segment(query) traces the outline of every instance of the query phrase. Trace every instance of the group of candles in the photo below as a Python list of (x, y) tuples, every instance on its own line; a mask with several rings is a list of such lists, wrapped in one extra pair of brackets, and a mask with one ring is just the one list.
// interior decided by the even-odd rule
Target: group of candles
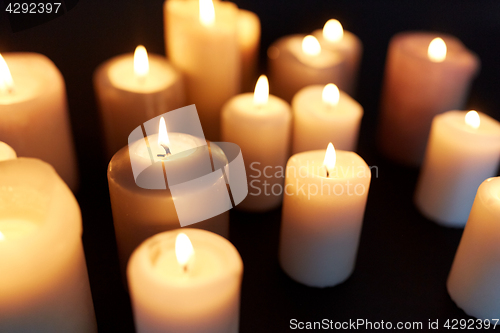
[[(207, 145), (205, 138), (236, 143), (242, 151), (250, 193), (238, 208), (259, 213), (283, 205), (279, 258), (283, 270), (293, 279), (308, 286), (323, 287), (338, 285), (353, 272), (372, 172), (363, 159), (355, 152), (363, 109), (352, 97), (362, 52), (362, 42), (333, 19), (312, 34), (287, 36), (275, 42), (268, 50), (270, 81), (263, 74), (257, 81), (254, 93), (237, 94), (254, 83), (261, 24), (257, 16), (226, 1), (197, 0), (181, 1), (167, 0), (164, 5), (166, 53), (170, 59), (150, 54), (140, 45), (133, 54), (120, 55), (104, 63), (95, 71), (94, 84), (102, 118), (107, 156), (111, 159), (108, 169), (108, 181), (121, 268), (131, 296), (137, 331), (214, 332), (237, 332), (239, 323), (239, 298), (243, 267), (238, 251), (229, 241), (229, 214), (225, 212), (181, 230), (174, 200), (180, 194), (169, 182), (155, 183), (153, 189), (140, 187), (132, 161), (138, 160), (160, 159), (165, 173), (187, 170), (195, 174), (229, 162), (215, 141)], [(78, 178), (62, 76), (52, 62), (40, 54), (27, 53), (0, 55), (0, 141), (0, 181), (0, 331), (55, 330), (90, 332), (97, 330), (81, 241), (81, 217), (78, 205), (70, 190), (77, 190)], [(500, 179), (494, 177), (500, 160), (500, 123), (477, 111), (448, 111), (462, 108), (470, 82), (479, 69), (479, 59), (452, 36), (413, 32), (396, 34), (389, 46), (381, 108), (379, 147), (389, 158), (406, 165), (422, 165), (414, 202), (425, 216), (445, 226), (466, 227), (447, 284), (452, 299), (469, 314), (481, 318), (497, 318), (500, 314), (500, 251), (496, 245), (500, 242)], [(199, 136), (171, 130), (182, 128), (158, 117), (168, 112), (195, 103), (203, 129)], [(231, 174), (219, 173), (208, 186), (225, 188)], [(208, 205), (231, 206), (231, 199), (220, 191)], [(185, 206), (187, 211), (201, 209), (203, 202)], [(147, 139), (135, 140), (134, 130), (138, 128)], [(269, 95), (269, 84), (276, 95)]]

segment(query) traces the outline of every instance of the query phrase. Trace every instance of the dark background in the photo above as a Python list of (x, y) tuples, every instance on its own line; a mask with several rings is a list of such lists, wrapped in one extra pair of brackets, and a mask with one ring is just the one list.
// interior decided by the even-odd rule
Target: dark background
[[(280, 209), (261, 215), (231, 211), (231, 240), (239, 250), (245, 265), (241, 309), (241, 332), (283, 332), (289, 330), (289, 321), (294, 318), (300, 321), (317, 321), (326, 318), (338, 321), (361, 318), (372, 321), (420, 321), (427, 327), (428, 320), (440, 320), (441, 328), (447, 318), (469, 318), (456, 307), (446, 292), (445, 283), (462, 231), (440, 227), (422, 217), (413, 206), (412, 197), (418, 170), (397, 166), (381, 157), (376, 150), (374, 139), (386, 49), (391, 36), (403, 30), (433, 30), (455, 35), (470, 49), (478, 54), (482, 63), (481, 72), (473, 83), (468, 106), (500, 119), (500, 1), (444, 1), (278, 0), (235, 0), (238, 6), (258, 13), (262, 23), (261, 65), (265, 71), (265, 50), (276, 38), (293, 33), (307, 33), (319, 28), (330, 18), (338, 18), (346, 29), (358, 35), (365, 45), (356, 98), (365, 108), (358, 151), (368, 164), (378, 166), (379, 177), (372, 180), (360, 245), (356, 269), (348, 281), (336, 287), (324, 289), (307, 288), (292, 281), (279, 268), (277, 258), (280, 218)], [(0, 52), (38, 52), (46, 55), (58, 66), (66, 80), (69, 106), (81, 174), (81, 188), (77, 196), (82, 209), (84, 228), (83, 238), (98, 324), (101, 332), (132, 332), (133, 325), (129, 299), (120, 281), (106, 177), (107, 162), (104, 158), (99, 119), (92, 86), (92, 72), (102, 62), (118, 54), (132, 52), (139, 43), (145, 45), (149, 52), (164, 54), (162, 0), (125, 0), (117, 1), (95, 0), (80, 0), (73, 9), (70, 4), (66, 13), (46, 23), (14, 33), (4, 12), (0, 16)]]

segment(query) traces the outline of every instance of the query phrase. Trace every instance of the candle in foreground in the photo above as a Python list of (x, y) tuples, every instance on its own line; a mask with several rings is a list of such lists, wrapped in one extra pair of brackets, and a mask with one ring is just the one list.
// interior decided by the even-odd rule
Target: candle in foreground
[(185, 333), (189, 332), (224, 333), (238, 332), (241, 281), (243, 272), (243, 263), (237, 250), (230, 242), (218, 235), (208, 231), (186, 228), (161, 233), (150, 238), (134, 251), (127, 268), (129, 287), (137, 332), (168, 332)]
[(362, 43), (356, 35), (344, 29), (339, 21), (335, 19), (331, 19), (325, 23), (324, 28), (313, 32), (313, 36), (317, 38), (321, 46), (326, 49), (342, 54), (346, 60), (345, 65), (343, 82), (344, 82), (342, 89), (352, 96), (354, 94), (363, 48)]
[(478, 186), (486, 179), (496, 175), (500, 160), (500, 123), (485, 114), (474, 111), (450, 111), (434, 117), (426, 153), (415, 193), (415, 202), (417, 206), (424, 215), (442, 225), (456, 227), (464, 227), (470, 212)]
[(187, 104), (196, 104), (206, 138), (212, 141), (218, 141), (220, 133), (220, 112), (223, 104), (230, 98), (240, 92), (241, 68), (240, 49), (238, 41), (238, 9), (235, 4), (227, 1), (197, 0), (178, 1), (174, 0), (168, 0), (164, 2), (165, 36), (166, 53), (171, 61), (183, 74), (185, 81), (187, 97)]
[(74, 192), (78, 186), (78, 172), (67, 106), (64, 80), (61, 74), (53, 62), (43, 55), (34, 53), (4, 53), (4, 58), (0, 57), (0, 141), (4, 141), (16, 151), (18, 156), (36, 157), (50, 163)]
[(259, 48), (261, 33), (261, 26), (259, 18), (255, 13), (245, 10), (240, 9), (238, 12), (238, 37), (241, 59), (241, 87), (243, 92), (252, 91), (255, 80), (256, 80), (258, 60)]
[(0, 161), (8, 160), (17, 158), (17, 155), (13, 148), (3, 142), (0, 142)]
[(419, 167), (423, 158), (432, 120), (435, 115), (450, 110), (462, 109), (466, 100), (471, 80), (477, 74), (479, 67), (479, 59), (456, 38), (452, 36), (433, 33), (408, 32), (398, 34), (391, 39), (387, 56), (381, 106), (381, 116), (378, 137), (380, 150), (390, 158), (400, 163)]
[(370, 169), (362, 158), (354, 152), (336, 151), (330, 143), (328, 149), (304, 152), (292, 156), (287, 163), (287, 174), (285, 185), (279, 254), (280, 266), (294, 280), (308, 286), (317, 287), (327, 287), (336, 285), (346, 280), (351, 274), (354, 268), (371, 177)]
[(333, 84), (327, 84), (326, 86), (320, 85), (314, 85), (306, 87), (299, 91), (294, 97), (292, 101), (293, 119), (293, 145), (292, 153), (295, 154), (306, 151), (321, 149), (326, 146), (331, 142), (337, 149), (342, 150), (355, 151), (358, 139), (359, 128), (363, 114), (363, 109), (361, 105), (344, 92), (339, 90), (337, 86)]
[[(150, 177), (157, 189), (146, 189), (137, 185), (131, 165), (151, 165), (150, 148), (153, 153), (153, 159), (157, 162), (160, 158), (166, 171), (181, 170), (202, 175), (207, 167), (211, 171), (211, 157), (215, 164), (225, 164), (225, 155), (212, 144), (210, 150), (203, 139), (183, 133), (167, 133), (165, 122), (160, 121), (157, 125), (162, 137), (157, 134), (149, 135), (146, 140), (138, 140), (123, 148), (114, 155), (108, 167), (108, 182), (116, 237), (121, 268), (123, 273), (129, 258), (134, 249), (147, 238), (157, 233), (181, 227), (172, 195), (161, 173), (161, 179)], [(229, 218), (228, 211), (192, 225), (192, 227), (206, 229), (228, 238), (229, 232)], [(203, 201), (201, 202), (192, 202), (192, 216), (213, 203)], [(224, 179), (222, 175), (206, 186), (216, 188), (220, 186), (226, 187)], [(158, 153), (166, 153), (160, 143), (167, 142), (170, 155), (165, 158), (158, 157)], [(198, 192), (204, 190), (199, 187)]]
[(77, 202), (70, 190), (50, 165), (37, 159), (19, 158), (0, 162), (0, 231), (0, 331), (13, 333), (36, 332), (97, 332), (97, 328), (81, 238), (82, 234), (82, 226), (80, 210)]
[(344, 64), (346, 60), (340, 53), (328, 50), (321, 47), (317, 39), (311, 35), (307, 36), (301, 35), (292, 35), (281, 38), (270, 46), (268, 50), (268, 66), (270, 74), (271, 86), (271, 91), (277, 96), (289, 102), (298, 91), (307, 86), (315, 84), (327, 84), (331, 82), (335, 83), (342, 90), (344, 86), (343, 77), (345, 68)]
[(255, 92), (242, 94), (234, 97), (224, 105), (222, 113), (222, 137), (223, 141), (236, 143), (241, 149), (244, 159), (248, 183), (250, 188), (248, 195), (238, 207), (245, 210), (256, 211), (265, 211), (275, 208), (281, 204), (284, 175), (284, 170), (290, 147), (291, 125), (292, 116), (289, 104), (280, 98), (269, 94), (269, 84), (266, 76), (262, 74), (255, 87)]
[(148, 54), (144, 46), (138, 46), (134, 54), (126, 54), (115, 57), (102, 64), (96, 71), (94, 75), (94, 85), (100, 109), (106, 144), (106, 152), (108, 160), (119, 150), (128, 143), (128, 137), (132, 130), (146, 121), (160, 114), (182, 107), (185, 103), (184, 88), (180, 75), (163, 56)]
[(488, 179), (481, 184), (477, 192), (476, 197), (460, 242), (447, 282), (447, 289), (454, 302), (469, 315), (482, 319), (497, 320), (500, 316), (500, 250), (499, 246), (500, 242), (500, 177)]

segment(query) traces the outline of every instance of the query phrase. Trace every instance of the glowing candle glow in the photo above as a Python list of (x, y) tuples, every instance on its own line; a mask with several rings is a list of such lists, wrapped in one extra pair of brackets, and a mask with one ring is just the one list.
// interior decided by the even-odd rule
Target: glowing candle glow
[(257, 106), (261, 106), (267, 104), (269, 97), (269, 83), (266, 75), (261, 75), (258, 80), (255, 87), (254, 96), (254, 104)]
[(329, 175), (332, 171), (335, 166), (336, 160), (336, 153), (334, 147), (332, 143), (329, 143), (325, 154), (325, 158), (323, 164), (325, 166), (326, 172), (326, 176), (329, 177)]
[(316, 56), (320, 54), (321, 52), (321, 47), (318, 41), (314, 36), (310, 35), (309, 35), (305, 37), (304, 38), (302, 42), (302, 49), (305, 54), (312, 56)]
[(0, 53), (0, 93), (8, 93), (12, 91), (14, 87), (14, 84), (10, 71), (6, 62), (2, 55)]
[(199, 17), (200, 23), (204, 25), (205, 26), (213, 26), (215, 23), (215, 11), (214, 7), (213, 0), (199, 0)]
[(323, 30), (323, 37), (328, 41), (333, 43), (337, 43), (341, 41), (343, 38), (344, 32), (343, 28), (341, 24), (338, 20), (334, 19), (329, 19), (325, 24)]
[(338, 105), (340, 97), (340, 92), (338, 88), (335, 84), (330, 83), (325, 86), (322, 93), (322, 99), (323, 101), (327, 106), (334, 107)]
[(447, 49), (446, 44), (443, 39), (438, 37), (438, 38), (433, 39), (429, 45), (428, 50), (428, 56), (431, 61), (436, 62), (441, 62), (445, 60), (446, 58)]
[(175, 252), (177, 260), (180, 266), (186, 271), (188, 266), (188, 263), (194, 259), (194, 250), (191, 242), (188, 236), (184, 233), (179, 233), (176, 238), (175, 247)]
[(474, 110), (470, 110), (465, 116), (465, 123), (471, 127), (471, 128), (475, 129), (479, 128), (480, 124), (480, 118), (478, 112)]
[(134, 73), (140, 78), (142, 78), (149, 74), (149, 61), (147, 51), (145, 47), (141, 45), (140, 45), (135, 49), (134, 56)]

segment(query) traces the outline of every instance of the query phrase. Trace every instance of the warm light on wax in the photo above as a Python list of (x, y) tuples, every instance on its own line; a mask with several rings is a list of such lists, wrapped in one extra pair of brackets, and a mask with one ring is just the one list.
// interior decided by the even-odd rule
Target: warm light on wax
[(168, 147), (170, 144), (166, 127), (165, 119), (162, 117), (161, 116), (159, 124), (158, 141), (158, 145), (161, 147)]
[(340, 93), (338, 88), (335, 84), (329, 83), (324, 88), (322, 94), (322, 99), (324, 103), (328, 106), (333, 107), (337, 106), (338, 103), (340, 98)]
[(5, 237), (3, 233), (1, 231), (0, 234), (0, 241), (4, 241), (5, 239)]
[(255, 87), (254, 94), (254, 105), (259, 106), (261, 106), (267, 104), (269, 97), (269, 84), (268, 79), (266, 75), (261, 75), (258, 80)]
[(138, 77), (142, 78), (146, 76), (149, 72), (149, 63), (147, 51), (145, 47), (141, 45), (140, 45), (136, 47), (134, 54), (134, 72)]
[(343, 28), (341, 24), (338, 20), (334, 19), (329, 19), (325, 24), (323, 30), (323, 37), (327, 40), (331, 42), (339, 42), (343, 37), (344, 33)]
[(200, 23), (205, 26), (213, 26), (215, 22), (215, 12), (214, 5), (212, 0), (199, 0), (199, 15)]
[(185, 270), (187, 269), (187, 265), (194, 255), (194, 250), (191, 242), (188, 236), (184, 233), (179, 233), (176, 238), (175, 247), (175, 252), (177, 260), (180, 266)]
[(309, 35), (305, 37), (304, 38), (302, 42), (302, 49), (305, 54), (312, 56), (316, 56), (320, 54), (321, 52), (321, 47), (318, 41), (314, 36), (310, 35)]
[(438, 37), (439, 38), (434, 38), (429, 45), (428, 50), (428, 56), (431, 61), (436, 62), (441, 62), (445, 60), (446, 58), (447, 48), (445, 43), (443, 39)]
[(327, 177), (329, 177), (329, 173), (334, 169), (336, 162), (336, 153), (333, 144), (330, 142), (328, 145), (325, 155), (325, 158), (323, 164), (325, 167), (327, 171)]
[(7, 64), (4, 59), (2, 55), (0, 53), (0, 93), (8, 93), (12, 91), (14, 87), (14, 83), (9, 69)]
[(479, 115), (476, 110), (472, 110), (468, 112), (465, 117), (465, 123), (469, 126), (475, 129), (479, 128), (480, 124), (480, 119)]

